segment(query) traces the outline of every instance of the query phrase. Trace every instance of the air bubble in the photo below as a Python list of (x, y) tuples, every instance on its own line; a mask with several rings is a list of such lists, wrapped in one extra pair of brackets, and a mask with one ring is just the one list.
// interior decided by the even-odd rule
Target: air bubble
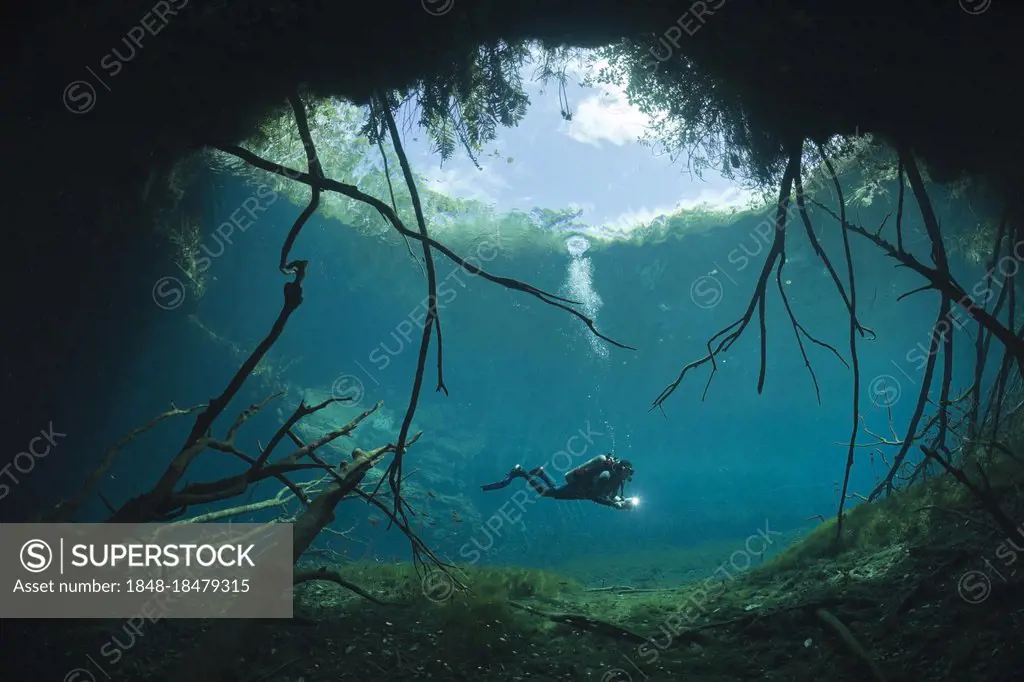
[(574, 258), (577, 258), (583, 255), (590, 247), (590, 242), (584, 237), (580, 235), (573, 235), (567, 239), (565, 243), (570, 255)]

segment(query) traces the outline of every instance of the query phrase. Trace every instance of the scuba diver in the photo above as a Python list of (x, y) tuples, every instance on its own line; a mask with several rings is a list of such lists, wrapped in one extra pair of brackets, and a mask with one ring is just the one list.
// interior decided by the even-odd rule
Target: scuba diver
[(602, 454), (569, 471), (565, 476), (566, 483), (558, 487), (552, 478), (540, 467), (527, 471), (517, 463), (503, 480), (481, 486), (482, 491), (490, 491), (505, 488), (516, 478), (525, 478), (539, 496), (564, 500), (588, 500), (607, 506), (622, 510), (630, 510), (636, 508), (639, 502), (638, 497), (628, 498), (623, 497), (625, 484), (632, 480), (633, 468), (630, 461), (616, 459), (612, 454)]

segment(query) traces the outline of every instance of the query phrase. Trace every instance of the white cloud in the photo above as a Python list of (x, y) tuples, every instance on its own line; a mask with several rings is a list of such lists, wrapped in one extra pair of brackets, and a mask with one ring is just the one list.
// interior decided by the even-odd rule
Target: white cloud
[(605, 141), (619, 146), (631, 142), (635, 142), (643, 136), (650, 123), (650, 119), (627, 101), (625, 93), (620, 89), (609, 86), (601, 86), (596, 93), (588, 96), (575, 108), (571, 121), (563, 122), (560, 130), (576, 141), (600, 147), (600, 142)]
[(703, 189), (694, 197), (681, 199), (677, 204), (678, 208), (691, 209), (704, 204), (713, 209), (746, 208), (756, 195), (752, 192), (735, 186), (730, 186), (718, 191), (711, 189)]
[(571, 211), (582, 210), (584, 216), (589, 213), (593, 212), (596, 208), (595, 202), (579, 202), (573, 201), (568, 204), (567, 207)]
[(481, 171), (470, 165), (465, 168), (451, 166), (447, 168), (431, 170), (426, 173), (427, 187), (432, 190), (448, 196), (481, 201), (492, 204), (496, 203), (496, 194), (501, 191), (512, 187), (495, 169), (498, 164), (484, 164)]
[[(560, 131), (579, 142), (599, 146), (603, 140), (619, 146), (627, 143), (637, 141), (645, 132), (652, 120), (629, 102), (624, 90), (616, 86), (602, 84), (587, 90), (591, 93), (579, 103), (572, 112), (572, 120), (562, 124)], [(579, 81), (587, 75), (571, 70), (570, 76)], [(591, 73), (595, 73), (608, 63), (596, 62)]]
[(703, 189), (695, 196), (681, 198), (674, 206), (662, 206), (649, 209), (645, 207), (624, 212), (602, 225), (602, 231), (614, 233), (627, 234), (637, 228), (648, 224), (660, 216), (667, 216), (682, 210), (689, 210), (703, 206), (712, 209), (746, 208), (754, 195), (750, 192), (737, 187), (730, 187), (718, 192), (710, 189)]
[(679, 207), (669, 207), (665, 206), (652, 209), (642, 208), (635, 210), (630, 210), (622, 213), (610, 221), (604, 223), (601, 227), (601, 232), (609, 232), (626, 236), (633, 230), (648, 224), (659, 216), (668, 215), (676, 211)]
[[(607, 60), (597, 60), (589, 67), (582, 61), (573, 60), (565, 64), (566, 90), (572, 114), (572, 121), (563, 121), (559, 127), (560, 132), (579, 142), (600, 147), (602, 142), (610, 142), (618, 146), (635, 141), (643, 135), (650, 122), (649, 118), (629, 103), (622, 88), (602, 84), (591, 88), (580, 88), (579, 84), (608, 64)], [(537, 98), (535, 103), (543, 107), (545, 111), (557, 112), (561, 107), (558, 95), (558, 83), (550, 80), (546, 85), (534, 79), (538, 65), (542, 63), (543, 56), (539, 49), (534, 49), (531, 54), (532, 61), (522, 73), (528, 91), (545, 94), (543, 98)], [(581, 92), (585, 95), (581, 101), (576, 98)], [(584, 60), (588, 53), (584, 50)]]

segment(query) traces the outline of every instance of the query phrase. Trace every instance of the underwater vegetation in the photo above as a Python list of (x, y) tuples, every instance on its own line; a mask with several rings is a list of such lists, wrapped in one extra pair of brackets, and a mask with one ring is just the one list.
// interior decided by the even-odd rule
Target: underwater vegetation
[[(761, 563), (726, 557), (713, 565), (704, 554), (723, 556), (720, 548), (669, 551), (644, 559), (662, 565), (704, 563), (704, 577), (661, 589), (635, 586), (645, 567), (620, 568), (613, 585), (590, 586), (556, 572), (512, 568), (455, 567), (468, 591), (440, 589), (411, 565), (347, 564), (344, 574), (373, 587), (376, 597), (405, 605), (375, 608), (335, 587), (311, 587), (297, 595), (298, 603), (319, 619), (359, 620), (366, 611), (392, 615), (394, 638), (424, 638), (464, 663), (463, 674), (495, 675), (502, 679), (632, 679), (655, 679), (888, 680), (941, 679), (1002, 680), (1020, 664), (1021, 644), (1005, 640), (1006, 630), (1024, 616), (1024, 606), (1008, 599), (1024, 587), (1015, 569), (1024, 540), (1005, 537), (977, 512), (977, 502), (967, 489), (949, 477), (937, 477), (904, 493), (847, 512), (842, 549), (836, 551), (834, 519), (819, 524)], [(988, 478), (1009, 516), (1024, 518), (1021, 472), (1012, 458), (999, 457)], [(403, 666), (387, 674), (425, 675), (412, 662), (430, 658), (409, 652)], [(355, 647), (353, 665), (377, 659), (376, 649)], [(1003, 595), (999, 603), (980, 608), (991, 593)], [(739, 539), (732, 545), (743, 554), (749, 542)]]
[[(542, 570), (514, 567), (450, 566), (460, 586), (432, 567), (365, 561), (326, 565), (299, 561), (297, 573), (323, 571), (336, 577), (296, 585), (294, 620), (262, 623), (247, 630), (243, 659), (249, 678), (282, 681), (361, 678), (383, 679), (623, 680), (873, 680), (966, 679), (988, 682), (1017, 680), (1023, 646), (1011, 636), (1024, 614), (1020, 596), (1024, 581), (1018, 571), (1024, 540), (1006, 537), (980, 514), (970, 492), (947, 477), (938, 477), (876, 504), (859, 505), (847, 513), (842, 549), (836, 550), (833, 519), (778, 542), (779, 550), (761, 561), (744, 559), (752, 540), (737, 538), (728, 554), (719, 546), (666, 550), (629, 566), (613, 567), (599, 586), (575, 577), (570, 566)], [(187, 656), (204, 641), (214, 622), (162, 621), (132, 643), (135, 679), (158, 679), (167, 659)], [(989, 481), (1009, 517), (1024, 518), (1023, 477), (1012, 458), (999, 457)], [(648, 564), (702, 566), (703, 575), (665, 587), (641, 587)], [(63, 636), (80, 639), (127, 638), (120, 623), (75, 623)]]

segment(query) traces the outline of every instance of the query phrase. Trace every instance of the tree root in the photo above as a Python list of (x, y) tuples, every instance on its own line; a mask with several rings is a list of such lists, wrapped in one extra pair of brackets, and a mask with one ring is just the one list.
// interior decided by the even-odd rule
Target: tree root
[(335, 583), (369, 601), (381, 606), (400, 606), (400, 604), (389, 603), (378, 599), (357, 585), (343, 578), (338, 571), (329, 569), (325, 566), (321, 566), (320, 568), (312, 570), (298, 571), (294, 574), (293, 584), (298, 584), (309, 581), (326, 581)]
[(254, 682), (264, 682), (294, 663), (301, 659), (301, 657), (294, 657), (289, 659), (263, 675)]
[(1016, 525), (1009, 518), (1002, 509), (997, 498), (991, 491), (988, 486), (980, 487), (969, 480), (964, 471), (956, 467), (934, 449), (922, 445), (919, 449), (929, 458), (935, 461), (948, 473), (952, 476), (972, 494), (984, 509), (994, 520), (999, 528), (1010, 538), (1017, 537), (1021, 534)]
[(876, 682), (885, 682), (886, 679), (873, 659), (856, 639), (852, 633), (835, 615), (822, 607), (815, 611), (816, 616), (836, 633), (844, 643), (870, 670)]
[[(306, 551), (323, 528), (334, 520), (335, 506), (347, 495), (357, 489), (367, 471), (396, 449), (393, 444), (369, 451), (353, 450), (351, 462), (330, 470), (332, 479), (297, 517), (292, 525), (293, 563)], [(172, 673), (169, 679), (188, 679), (194, 682), (220, 682), (231, 677), (228, 672), (235, 663), (235, 654), (243, 648), (258, 620), (253, 619), (243, 620), (234, 627), (220, 627), (211, 631), (194, 656), (182, 662)], [(362, 596), (375, 600), (363, 592)], [(322, 579), (332, 579), (325, 575)]]
[(557, 623), (568, 625), (575, 628), (615, 638), (638, 643), (646, 643), (649, 638), (623, 627), (610, 623), (579, 614), (559, 613), (548, 613), (520, 603), (509, 601), (510, 606)]
[(94, 489), (103, 475), (112, 465), (118, 452), (138, 436), (154, 427), (164, 420), (171, 417), (190, 414), (207, 407), (205, 403), (183, 409), (177, 408), (172, 402), (171, 409), (160, 414), (148, 422), (132, 430), (111, 446), (106, 452), (98, 467), (91, 473), (83, 487), (76, 496), (58, 503), (51, 511), (44, 515), (43, 522), (53, 523), (70, 522), (74, 517), (83, 502)]
[[(436, 391), (449, 395), (443, 376), (443, 339), (441, 321), (438, 310), (436, 272), (432, 251), (428, 242), (429, 234), (414, 176), (400, 140), (400, 135), (387, 98), (379, 93), (378, 100), (409, 190), (420, 235), (422, 239), (421, 244), (428, 283), (428, 308), (423, 327), (420, 347), (410, 400), (402, 422), (394, 456), (387, 473), (394, 503), (393, 514), (408, 523), (401, 494), (402, 470), (407, 439), (418, 404), (423, 381), (423, 376), (432, 332), (436, 332), (437, 350), (437, 382)], [(384, 482), (382, 477), (377, 488)]]
[[(822, 599), (779, 608), (766, 613), (760, 612), (749, 613), (732, 619), (710, 622), (694, 627), (673, 632), (675, 641), (705, 644), (713, 640), (704, 632), (708, 630), (747, 625), (755, 621), (790, 613), (800, 613), (808, 617), (812, 612), (832, 627), (855, 653), (870, 666), (878, 682), (885, 682), (885, 678), (871, 659), (845, 626), (824, 607), (845, 603), (863, 601), (866, 605), (877, 606), (877, 599), (871, 598), (858, 599), (847, 596)], [(619, 625), (580, 614), (546, 612), (518, 602), (508, 601), (510, 606), (548, 620), (592, 633), (641, 644), (650, 642), (651, 638)], [(599, 588), (595, 591), (610, 591), (623, 588)]]

